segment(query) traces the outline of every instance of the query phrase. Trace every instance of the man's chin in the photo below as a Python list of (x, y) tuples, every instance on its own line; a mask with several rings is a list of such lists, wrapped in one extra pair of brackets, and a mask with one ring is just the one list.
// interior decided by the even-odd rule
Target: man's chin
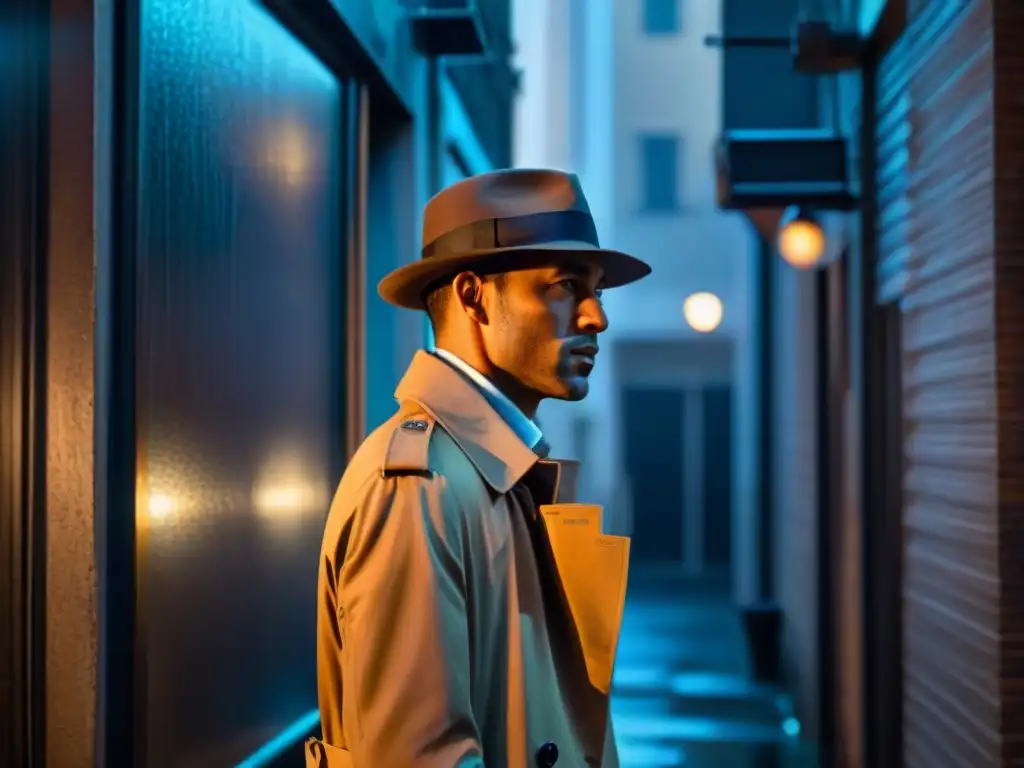
[(589, 380), (583, 376), (575, 376), (567, 379), (563, 382), (564, 386), (563, 390), (557, 397), (557, 399), (573, 402), (583, 400), (589, 393)]

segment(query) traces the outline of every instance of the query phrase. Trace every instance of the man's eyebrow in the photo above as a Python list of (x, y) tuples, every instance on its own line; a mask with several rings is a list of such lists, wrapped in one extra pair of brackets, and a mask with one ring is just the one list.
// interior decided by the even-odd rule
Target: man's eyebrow
[[(593, 266), (577, 262), (570, 261), (558, 263), (554, 265), (556, 274), (577, 277), (588, 277), (595, 274)], [(598, 273), (602, 282), (604, 278), (603, 273)]]

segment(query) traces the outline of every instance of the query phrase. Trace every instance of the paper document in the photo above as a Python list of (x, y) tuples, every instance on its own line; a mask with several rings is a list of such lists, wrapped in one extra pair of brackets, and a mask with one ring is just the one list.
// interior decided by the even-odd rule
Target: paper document
[(605, 694), (609, 692), (623, 613), (628, 573), (630, 540), (625, 537), (604, 535), (601, 531), (602, 507), (580, 504), (554, 504), (540, 507), (565, 595), (582, 644), (591, 683)]

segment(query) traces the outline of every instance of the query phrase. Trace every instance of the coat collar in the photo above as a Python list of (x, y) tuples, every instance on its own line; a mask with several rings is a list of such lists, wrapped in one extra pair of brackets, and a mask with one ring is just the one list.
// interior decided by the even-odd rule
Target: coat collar
[(438, 346), (433, 353), (470, 379), (482, 393), (484, 397), (501, 417), (513, 430), (522, 441), (538, 452), (538, 446), (543, 440), (543, 434), (535, 422), (530, 419), (488, 378), (476, 370), (460, 357)]
[(430, 414), (451, 436), (491, 487), (499, 493), (507, 493), (538, 462), (538, 455), (516, 433), (496, 411), (477, 387), (447, 363), (428, 352), (418, 351), (396, 390), (395, 397), (399, 402), (413, 401)]

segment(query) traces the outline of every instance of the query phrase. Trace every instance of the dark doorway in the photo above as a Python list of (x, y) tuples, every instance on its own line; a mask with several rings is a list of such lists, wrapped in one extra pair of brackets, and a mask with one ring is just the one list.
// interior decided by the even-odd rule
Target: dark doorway
[(624, 428), (626, 470), (631, 485), (633, 514), (632, 555), (635, 561), (650, 565), (682, 564), (684, 558), (683, 503), (685, 482), (683, 470), (684, 410), (684, 392), (680, 389), (624, 387), (622, 397), (622, 416)]
[(702, 393), (704, 418), (703, 441), (703, 503), (704, 507), (703, 544), (703, 556), (705, 567), (717, 573), (729, 573), (731, 558), (732, 468), (732, 407), (733, 397), (732, 388), (726, 385), (706, 386)]

